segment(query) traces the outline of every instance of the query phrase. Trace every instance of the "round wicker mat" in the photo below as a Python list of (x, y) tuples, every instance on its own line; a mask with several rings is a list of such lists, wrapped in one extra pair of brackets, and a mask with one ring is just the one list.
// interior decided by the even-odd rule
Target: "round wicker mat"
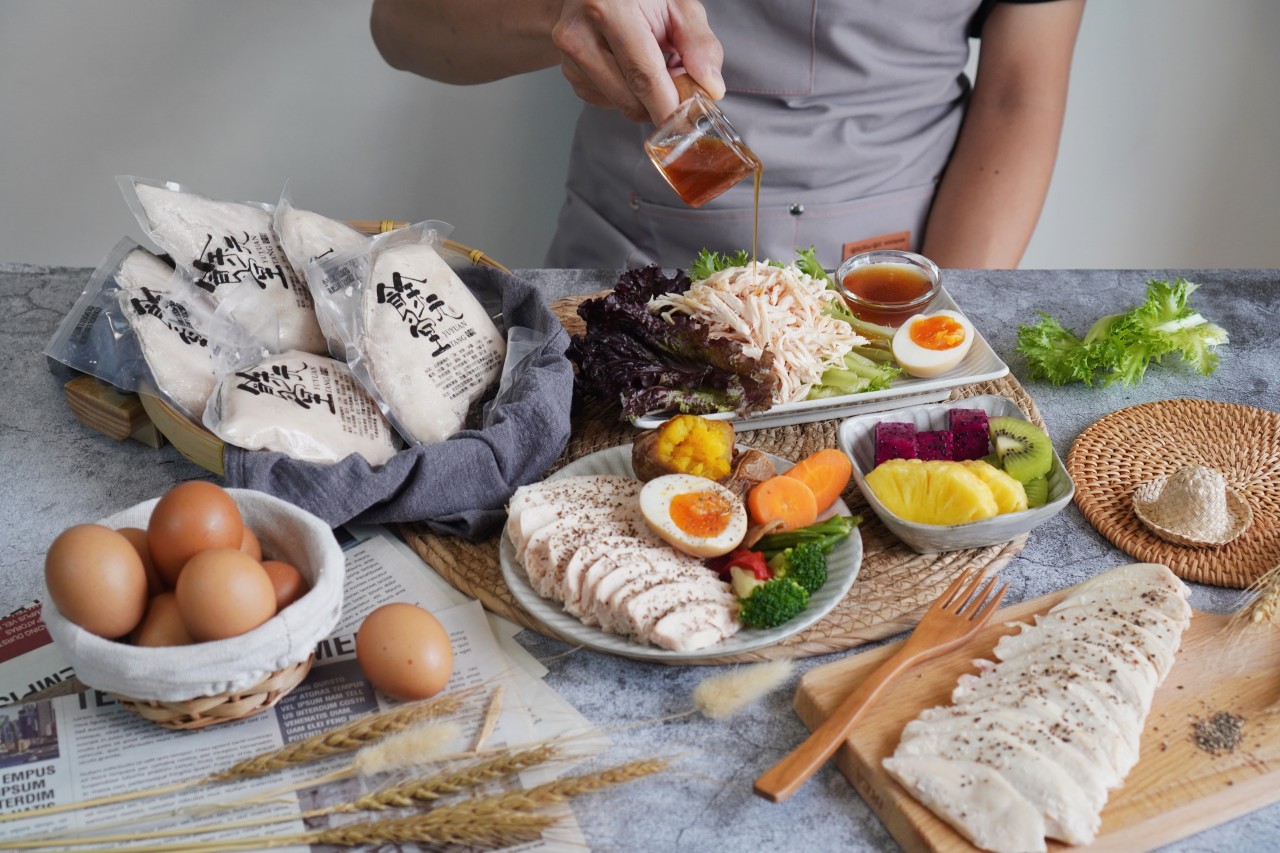
[[(899, 633), (910, 628), (962, 568), (972, 566), (992, 575), (1005, 565), (1023, 548), (1026, 536), (996, 546), (921, 556), (908, 548), (883, 526), (852, 483), (843, 496), (851, 511), (864, 519), (860, 527), (865, 552), (860, 572), (848, 595), (819, 622), (774, 647), (730, 657), (708, 658), (697, 663), (724, 663), (813, 656), (843, 650)], [(454, 587), (480, 601), (488, 609), (534, 631), (571, 642), (535, 620), (519, 606), (502, 578), (498, 557), (499, 534), (481, 543), (471, 543), (409, 525), (402, 529), (408, 543)], [(571, 440), (552, 471), (574, 460), (600, 450), (632, 442), (637, 431), (619, 417), (616, 405), (575, 399)], [(736, 441), (793, 460), (825, 447), (835, 447), (839, 419), (739, 432)], [(1024, 388), (1010, 375), (998, 380), (965, 386), (952, 391), (952, 400), (987, 394), (1003, 395), (1013, 400), (1031, 420), (1043, 427), (1041, 416)], [(571, 334), (583, 329), (574, 311), (579, 299), (559, 300), (552, 306)]]
[[(1085, 518), (1117, 547), (1139, 560), (1163, 563), (1185, 580), (1243, 589), (1280, 562), (1280, 414), (1246, 406), (1195, 399), (1174, 399), (1139, 405), (1112, 412), (1083, 431), (1073, 444), (1066, 466), (1076, 485), (1075, 501)], [(1195, 463), (1222, 472), (1228, 486), (1243, 494), (1253, 513), (1253, 523), (1237, 539), (1218, 547), (1198, 548), (1175, 544), (1158, 537), (1139, 520), (1132, 507), (1132, 493), (1139, 484)]]

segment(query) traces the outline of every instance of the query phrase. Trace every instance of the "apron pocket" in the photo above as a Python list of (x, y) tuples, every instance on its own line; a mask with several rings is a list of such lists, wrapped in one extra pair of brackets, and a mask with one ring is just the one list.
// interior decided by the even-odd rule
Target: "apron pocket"
[[(796, 202), (760, 204), (757, 257), (789, 262), (798, 250), (814, 247), (823, 266), (833, 271), (843, 259), (844, 245), (886, 238), (903, 239), (910, 249), (917, 252), (936, 184), (932, 183), (840, 203), (806, 204), (798, 198)], [(638, 254), (666, 267), (688, 268), (702, 248), (724, 254), (751, 250), (753, 211), (751, 205), (694, 209), (638, 199), (633, 203), (640, 236)]]

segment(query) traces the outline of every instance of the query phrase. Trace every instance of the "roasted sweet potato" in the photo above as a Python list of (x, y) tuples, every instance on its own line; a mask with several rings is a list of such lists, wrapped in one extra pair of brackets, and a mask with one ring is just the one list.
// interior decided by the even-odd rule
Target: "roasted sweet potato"
[(666, 474), (683, 473), (720, 480), (730, 474), (734, 445), (734, 430), (732, 425), (724, 421), (712, 420), (693, 415), (677, 415), (658, 427), (641, 433), (633, 443), (632, 464), (636, 477), (645, 482)]

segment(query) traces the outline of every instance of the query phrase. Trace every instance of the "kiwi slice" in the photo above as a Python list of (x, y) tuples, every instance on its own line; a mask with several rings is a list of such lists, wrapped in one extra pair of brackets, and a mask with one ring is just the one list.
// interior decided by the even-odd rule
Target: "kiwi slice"
[(1027, 421), (1011, 417), (996, 417), (989, 420), (989, 429), (991, 440), (1004, 471), (1024, 484), (1036, 478), (1045, 476), (1050, 470), (1053, 460), (1053, 448), (1048, 436), (1040, 429)]
[(1042, 476), (1033, 479), (1023, 484), (1026, 493), (1028, 504), (1028, 508), (1033, 508), (1043, 506), (1047, 501), (1049, 489), (1049, 485), (1046, 477)]

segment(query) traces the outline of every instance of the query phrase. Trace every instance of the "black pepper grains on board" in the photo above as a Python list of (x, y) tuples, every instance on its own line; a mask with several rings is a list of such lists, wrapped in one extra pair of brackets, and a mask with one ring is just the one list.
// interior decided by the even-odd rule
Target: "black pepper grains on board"
[(1193, 725), (1193, 740), (1199, 748), (1213, 755), (1232, 752), (1242, 739), (1242, 732), (1245, 718), (1227, 711), (1221, 711), (1208, 718), (1196, 719)]

